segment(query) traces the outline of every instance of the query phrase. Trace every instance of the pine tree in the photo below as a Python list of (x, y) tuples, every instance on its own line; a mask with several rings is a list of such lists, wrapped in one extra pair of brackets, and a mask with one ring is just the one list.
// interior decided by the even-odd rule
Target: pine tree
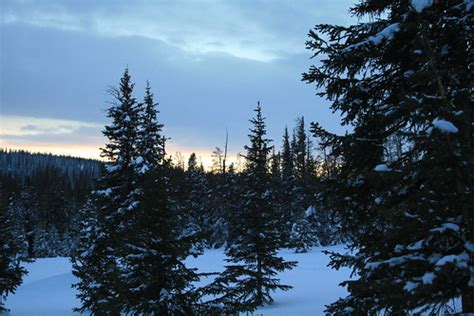
[(187, 198), (184, 205), (185, 212), (189, 215), (190, 225), (196, 233), (200, 235), (204, 246), (208, 246), (212, 245), (211, 236), (212, 233), (211, 228), (212, 224), (211, 219), (212, 215), (210, 199), (212, 195), (212, 192), (210, 188), (204, 171), (202, 166), (198, 166), (196, 154), (192, 153), (189, 158), (188, 163), (188, 168), (186, 174), (186, 182), (188, 186)]
[(15, 217), (10, 219), (12, 223), (14, 233), (21, 242), (20, 245), (22, 249), (22, 252), (26, 253), (29, 258), (36, 258), (36, 240), (38, 216), (37, 211), (37, 198), (33, 191), (29, 186), (25, 186), (19, 196), (13, 197), (8, 208), (8, 213), (15, 214)]
[(295, 197), (293, 193), (295, 189), (294, 159), (294, 157), (291, 146), (290, 138), (287, 127), (285, 127), (283, 138), (281, 161), (282, 184), (280, 189), (281, 209), (283, 217), (283, 221), (285, 226), (283, 231), (284, 235), (283, 239), (286, 246), (292, 246), (290, 241), (294, 218), (296, 213), (293, 207)]
[(235, 172), (234, 165), (230, 164), (228, 169), (225, 175), (215, 174), (210, 175), (217, 178), (211, 186), (211, 203), (210, 208), (212, 212), (210, 222), (212, 223), (211, 230), (212, 232), (211, 243), (214, 248), (231, 245), (238, 235), (230, 224), (233, 220), (231, 219), (236, 216), (239, 205), (238, 203), (241, 191), (240, 180), (240, 175)]
[[(306, 215), (310, 212), (305, 212), (301, 217), (293, 223), (290, 237), (291, 239), (291, 245), (294, 249), (296, 253), (305, 253), (309, 251), (312, 247), (318, 245), (317, 240), (318, 240), (317, 231), (315, 225), (315, 221), (314, 214)], [(308, 208), (308, 211), (312, 210), (312, 208)]]
[(289, 135), (287, 126), (285, 129), (283, 137), (282, 158), (282, 175), (284, 179), (288, 179), (292, 177), (293, 177), (294, 171), (294, 162), (292, 156), (293, 156), (291, 148)]
[(297, 119), (297, 125), (294, 134), (294, 138), (291, 151), (292, 149), (294, 164), (294, 184), (292, 194), (291, 206), (293, 215), (290, 236), (290, 246), (294, 248), (296, 252), (306, 252), (312, 247), (317, 244), (317, 238), (314, 226), (314, 216), (306, 216), (308, 208), (312, 206), (312, 198), (313, 192), (310, 185), (310, 181), (315, 176), (313, 168), (314, 166), (313, 159), (310, 151), (311, 147), (310, 140), (306, 132), (304, 117)]
[(128, 231), (130, 221), (134, 214), (137, 204), (137, 197), (141, 194), (140, 190), (135, 189), (137, 179), (136, 175), (137, 161), (137, 145), (140, 108), (132, 94), (134, 85), (131, 81), (127, 68), (121, 80), (119, 88), (109, 90), (116, 102), (108, 109), (108, 117), (112, 119), (112, 123), (105, 127), (104, 134), (109, 141), (102, 150), (102, 156), (107, 160), (102, 177), (98, 180), (97, 189), (93, 192), (89, 206), (86, 210), (89, 216), (85, 216), (76, 257), (73, 257), (73, 274), (80, 280), (74, 285), (79, 291), (78, 296), (82, 304), (78, 311), (89, 311), (95, 314), (118, 314), (124, 310), (125, 301), (122, 294), (126, 286), (121, 278), (124, 267), (122, 253), (123, 253), (124, 237)]
[(281, 157), (280, 152), (276, 153), (274, 147), (271, 155), (270, 168), (270, 172), (273, 180), (275, 184), (280, 184), (282, 176), (281, 173)]
[(242, 176), (243, 192), (239, 206), (238, 213), (233, 217), (230, 225), (238, 234), (232, 244), (226, 248), (227, 262), (231, 263), (225, 267), (225, 271), (217, 278), (212, 287), (215, 293), (223, 292), (213, 303), (223, 303), (227, 312), (252, 311), (259, 306), (272, 302), (271, 292), (277, 290), (289, 290), (291, 286), (280, 284), (279, 280), (273, 276), (277, 273), (295, 266), (296, 262), (287, 262), (282, 258), (277, 256), (277, 252), (280, 246), (281, 235), (279, 227), (280, 220), (273, 204), (274, 196), (271, 190), (271, 175), (269, 171), (269, 155), (272, 148), (269, 144), (270, 140), (266, 138), (266, 128), (260, 105), (255, 109), (256, 116), (250, 120), (253, 126), (250, 130), (250, 145), (246, 147), (246, 167)]
[[(406, 314), (415, 309), (438, 313), (450, 299), (461, 297), (463, 313), (474, 312), (474, 200), (473, 189), (474, 167), (472, 135), (472, 91), (473, 37), (472, 26), (474, 7), (470, 1), (407, 1), (393, 2), (365, 0), (354, 6), (351, 11), (358, 17), (371, 16), (370, 22), (347, 26), (319, 25), (309, 35), (308, 48), (325, 57), (320, 66), (312, 66), (303, 79), (323, 89), (320, 95), (331, 100), (333, 111), (341, 111), (343, 123), (353, 127), (345, 136), (332, 135), (315, 123), (312, 130), (340, 161), (337, 174), (323, 182), (324, 192), (332, 201), (331, 208), (341, 219), (342, 230), (349, 234), (353, 255), (332, 254), (332, 267), (350, 266), (357, 272), (357, 279), (346, 281), (350, 295), (330, 305), (327, 311), (332, 314), (373, 314), (377, 313)], [(402, 138), (401, 154), (388, 161), (385, 146), (392, 137)]]
[(307, 166), (307, 137), (305, 127), (304, 117), (302, 117), (297, 119), (297, 124), (294, 136), (294, 140), (292, 150), (294, 157), (294, 163), (295, 175), (299, 183), (299, 185), (303, 190), (306, 188)]
[(137, 156), (134, 161), (137, 177), (134, 189), (139, 191), (136, 201), (137, 205), (130, 220), (122, 252), (124, 268), (121, 278), (126, 285), (122, 300), (126, 302), (125, 311), (132, 314), (157, 315), (192, 315), (197, 309), (198, 294), (191, 283), (200, 280), (195, 271), (186, 267), (183, 260), (190, 255), (196, 255), (192, 246), (196, 241), (196, 232), (194, 226), (189, 224), (187, 218), (173, 197), (169, 179), (170, 161), (166, 157), (164, 138), (162, 134), (162, 124), (158, 123), (156, 105), (148, 83), (145, 93), (143, 114), (140, 115), (140, 124)]
[(21, 255), (21, 248), (18, 243), (19, 239), (14, 235), (12, 223), (7, 213), (5, 206), (0, 205), (0, 286), (0, 314), (8, 310), (4, 307), (4, 301), (9, 294), (13, 294), (17, 288), (22, 282), (22, 278), (27, 272), (25, 268), (21, 267), (20, 263), (27, 260)]

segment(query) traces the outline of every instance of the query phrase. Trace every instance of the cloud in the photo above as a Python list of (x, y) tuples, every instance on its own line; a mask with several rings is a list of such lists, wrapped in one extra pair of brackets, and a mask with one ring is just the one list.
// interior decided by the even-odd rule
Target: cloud
[[(0, 118), (0, 148), (30, 150), (28, 151), (67, 155), (88, 158), (100, 159), (100, 148), (104, 146), (106, 140), (100, 131), (104, 125), (100, 124), (79, 121), (45, 118), (40, 118), (24, 116), (2, 115)], [(167, 145), (168, 154), (176, 161), (177, 153), (180, 153), (186, 162), (191, 153), (196, 153), (206, 168), (212, 166), (211, 149), (204, 146), (194, 145), (189, 140), (183, 139), (178, 142), (171, 140)], [(229, 152), (229, 163), (236, 161), (236, 153)]]
[(85, 128), (96, 129), (102, 128), (100, 124), (69, 120), (42, 118), (24, 116), (2, 115), (0, 118), (0, 137), (14, 137), (59, 135), (76, 133)]
[[(137, 98), (142, 98), (145, 80), (150, 80), (160, 109), (160, 121), (165, 124), (165, 136), (172, 137), (168, 149), (170, 154), (180, 150), (186, 158), (191, 151), (197, 151), (207, 162), (214, 146), (223, 146), (226, 128), (229, 132), (229, 149), (234, 157), (248, 141), (249, 119), (257, 101), (261, 100), (268, 123), (269, 136), (278, 148), (285, 124), (292, 128), (296, 117), (303, 115), (310, 121), (318, 120), (332, 132), (340, 132), (339, 117), (332, 114), (325, 101), (315, 97), (314, 87), (301, 82), (301, 73), (309, 68), (311, 53), (304, 48), (308, 30), (316, 23), (335, 23), (344, 24), (348, 16), (347, 9), (354, 0), (277, 0), (207, 1), (203, 0), (181, 1), (118, 1), (0, 0), (0, 25), (2, 41), (0, 64), (0, 144), (29, 148), (63, 148), (70, 153), (68, 146), (86, 145), (96, 153), (105, 141), (100, 131), (102, 126), (108, 122), (105, 111), (111, 98), (106, 92), (108, 86), (116, 86), (125, 66), (130, 68)], [(6, 117), (22, 116), (22, 120), (15, 123), (5, 121)], [(90, 121), (102, 123), (88, 125)]]
[[(193, 55), (226, 54), (234, 57), (265, 62), (271, 62), (303, 51), (308, 25), (300, 22), (306, 20), (311, 23), (316, 20), (325, 20), (325, 16), (330, 16), (343, 23), (341, 11), (348, 8), (350, 1), (323, 1), (314, 10), (314, 1), (249, 1), (139, 1), (133, 2), (117, 1), (111, 6), (110, 2), (74, 1), (57, 1), (41, 1), (5, 2), (3, 23), (23, 23), (41, 27), (55, 28), (63, 30), (88, 32), (110, 37), (128, 37), (137, 36), (159, 41)], [(296, 38), (294, 34), (302, 34)]]

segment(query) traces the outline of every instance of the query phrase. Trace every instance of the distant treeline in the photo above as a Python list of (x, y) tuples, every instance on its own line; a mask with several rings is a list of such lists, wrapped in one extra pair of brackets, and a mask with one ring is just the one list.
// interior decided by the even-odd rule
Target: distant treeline
[[(80, 213), (95, 185), (95, 181), (101, 173), (102, 163), (97, 160), (11, 150), (0, 150), (0, 203), (12, 216), (17, 234), (23, 241), (24, 251), (29, 257), (67, 256), (71, 254), (77, 242)], [(324, 210), (314, 208), (315, 195), (318, 191), (319, 178), (332, 172), (336, 166), (336, 162), (330, 157), (321, 153), (317, 155), (306, 129), (304, 117), (297, 119), (295, 128), (290, 132), (286, 128), (283, 134), (281, 147), (276, 146), (271, 155), (270, 163), (268, 167), (272, 176), (273, 191), (278, 192), (278, 209), (282, 218), (286, 223), (284, 232), (287, 246), (293, 247), (298, 251), (306, 251), (313, 245), (326, 245), (339, 241), (340, 237), (334, 235), (333, 224)], [(189, 157), (186, 170), (182, 162), (169, 163), (172, 192), (175, 199), (190, 215), (206, 236), (205, 247), (221, 247), (229, 242), (228, 222), (239, 191), (240, 175), (235, 169), (232, 163), (226, 165), (225, 153), (217, 147), (213, 155), (213, 168), (207, 172), (194, 154)]]
[(73, 228), (78, 218), (78, 211), (84, 204), (89, 194), (94, 188), (94, 179), (98, 176), (101, 163), (95, 160), (47, 154), (31, 153), (26, 151), (0, 150), (0, 207), (8, 209), (13, 221), (17, 236), (23, 240), (24, 249), (30, 257), (42, 257), (62, 255), (68, 255), (73, 247), (76, 233)]

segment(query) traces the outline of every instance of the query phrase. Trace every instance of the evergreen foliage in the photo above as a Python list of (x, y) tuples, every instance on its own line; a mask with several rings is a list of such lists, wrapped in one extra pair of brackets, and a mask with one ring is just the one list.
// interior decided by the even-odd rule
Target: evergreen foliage
[(121, 255), (125, 241), (125, 237), (133, 214), (138, 205), (136, 199), (142, 191), (135, 187), (137, 183), (135, 158), (137, 157), (136, 146), (138, 137), (139, 115), (140, 107), (132, 95), (133, 87), (127, 70), (125, 70), (118, 89), (111, 89), (110, 92), (116, 102), (108, 109), (108, 117), (112, 119), (112, 123), (105, 127), (104, 134), (109, 141), (102, 150), (102, 157), (107, 159), (102, 177), (98, 180), (97, 189), (93, 194), (85, 216), (79, 244), (77, 251), (77, 256), (73, 257), (73, 274), (80, 280), (74, 286), (79, 290), (78, 297), (83, 305), (77, 311), (89, 311), (95, 314), (118, 314), (124, 310), (126, 302), (123, 297), (126, 287), (121, 277), (126, 267)]
[(183, 260), (190, 255), (197, 255), (193, 248), (197, 241), (197, 231), (179, 207), (171, 194), (169, 176), (169, 161), (166, 157), (164, 138), (162, 134), (162, 125), (157, 122), (157, 113), (149, 85), (147, 87), (145, 97), (145, 108), (144, 113), (141, 117), (141, 131), (138, 142), (142, 147), (139, 151), (135, 163), (139, 175), (135, 188), (141, 192), (137, 201), (138, 205), (129, 225), (123, 252), (125, 270), (121, 278), (127, 287), (124, 299), (129, 304), (124, 308), (128, 313), (151, 315), (192, 315), (197, 307), (198, 295), (191, 284), (199, 279), (195, 271), (186, 267)]
[(311, 183), (315, 176), (314, 163), (311, 153), (312, 149), (310, 140), (307, 135), (303, 116), (297, 120), (297, 126), (293, 138), (291, 151), (294, 163), (293, 165), (294, 177), (291, 196), (289, 198), (290, 205), (293, 214), (289, 245), (294, 248), (296, 252), (306, 252), (313, 246), (317, 245), (317, 241), (316, 232), (314, 227), (316, 218), (313, 216), (307, 216), (307, 210), (312, 207), (314, 201), (313, 194), (315, 187), (315, 183)]
[(211, 236), (212, 234), (212, 224), (211, 220), (213, 213), (211, 210), (212, 204), (212, 192), (209, 186), (205, 172), (202, 166), (198, 166), (196, 154), (192, 153), (188, 161), (188, 168), (186, 174), (186, 181), (188, 188), (187, 197), (184, 208), (189, 217), (189, 224), (196, 233), (199, 234), (203, 242), (202, 247), (211, 247), (213, 243)]
[[(397, 2), (365, 0), (354, 6), (351, 11), (358, 17), (371, 17), (370, 21), (347, 26), (319, 25), (309, 33), (308, 47), (317, 55), (325, 56), (319, 66), (312, 66), (303, 78), (323, 89), (319, 94), (332, 102), (331, 108), (342, 113), (343, 123), (350, 126), (350, 132), (343, 136), (332, 135), (316, 123), (313, 127), (314, 133), (339, 161), (338, 171), (323, 181), (323, 198), (340, 219), (341, 228), (349, 237), (349, 245), (354, 253), (345, 255), (333, 254), (331, 265), (336, 268), (347, 266), (354, 269), (358, 278), (342, 283), (348, 286), (350, 295), (328, 306), (329, 314), (406, 314), (415, 310), (436, 313), (451, 299), (461, 297), (464, 312), (474, 312), (473, 182), (474, 168), (472, 137), (473, 116), (472, 112), (473, 16), (472, 1), (401, 1)], [(389, 155), (388, 144), (395, 138), (401, 141), (397, 155)]]
[(22, 151), (0, 151), (0, 182), (2, 186), (0, 201), (11, 215), (12, 228), (19, 243), (21, 253), (31, 258), (42, 257), (69, 256), (77, 241), (76, 226), (78, 219), (78, 212), (86, 200), (89, 193), (94, 187), (94, 179), (98, 174), (100, 162), (93, 160), (43, 154), (34, 154)]
[(17, 288), (22, 282), (22, 278), (28, 272), (19, 264), (23, 261), (27, 259), (21, 255), (21, 248), (17, 239), (13, 231), (13, 226), (9, 215), (4, 205), (0, 205), (0, 286), (0, 313), (7, 311), (7, 310), (3, 302), (9, 294), (13, 294)]
[(108, 159), (102, 176), (88, 206), (85, 210), (80, 241), (76, 255), (73, 259), (73, 272), (80, 280), (75, 286), (79, 291), (78, 296), (82, 303), (78, 311), (90, 311), (95, 314), (115, 314), (124, 313), (154, 315), (191, 315), (196, 308), (198, 296), (191, 283), (199, 279), (195, 271), (187, 268), (182, 261), (190, 255), (194, 255), (195, 233), (174, 198), (170, 183), (170, 160), (166, 158), (165, 139), (162, 134), (162, 124), (158, 123), (156, 105), (148, 83), (143, 103), (138, 103), (133, 96), (133, 86), (127, 69), (121, 79), (120, 88), (110, 90), (117, 102), (110, 108), (108, 113), (113, 122), (103, 132), (109, 141), (101, 154)]
[(281, 245), (280, 219), (273, 204), (274, 194), (271, 189), (271, 175), (269, 171), (269, 155), (272, 149), (266, 136), (266, 128), (260, 105), (258, 104), (255, 117), (250, 120), (253, 126), (249, 133), (250, 145), (245, 147), (247, 153), (245, 157), (246, 161), (246, 166), (242, 176), (242, 195), (237, 213), (232, 217), (230, 225), (233, 230), (235, 240), (226, 249), (227, 260), (230, 264), (225, 267), (225, 271), (217, 277), (215, 281), (210, 287), (210, 293), (218, 296), (211, 304), (223, 304), (225, 312), (253, 311), (259, 306), (273, 302), (270, 293), (276, 290), (289, 290), (291, 286), (280, 284), (279, 279), (274, 277), (277, 273), (295, 266), (296, 262), (287, 262), (277, 256), (277, 252)]

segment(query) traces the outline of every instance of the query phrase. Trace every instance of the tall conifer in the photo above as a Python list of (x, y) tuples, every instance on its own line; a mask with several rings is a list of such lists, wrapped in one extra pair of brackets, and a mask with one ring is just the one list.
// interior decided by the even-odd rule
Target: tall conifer
[(121, 79), (119, 88), (109, 90), (115, 101), (106, 113), (112, 121), (103, 132), (108, 141), (102, 151), (102, 155), (107, 161), (103, 170), (103, 174), (98, 181), (97, 190), (93, 192), (90, 202), (85, 211), (77, 253), (73, 258), (73, 274), (80, 279), (74, 286), (79, 290), (78, 297), (81, 301), (81, 306), (77, 311), (89, 311), (95, 314), (118, 314), (124, 310), (123, 290), (127, 288), (121, 277), (125, 266), (122, 255), (125, 235), (128, 231), (130, 221), (138, 204), (136, 200), (140, 192), (136, 187), (137, 182), (136, 173), (137, 145), (140, 108), (132, 94), (134, 85), (131, 81), (127, 68)]
[(246, 166), (242, 176), (242, 193), (237, 215), (232, 217), (231, 225), (238, 234), (232, 244), (226, 250), (227, 260), (230, 264), (225, 267), (225, 271), (216, 279), (213, 288), (216, 292), (224, 292), (214, 301), (224, 303), (228, 311), (234, 312), (241, 311), (253, 311), (259, 306), (273, 302), (270, 293), (276, 290), (289, 290), (292, 286), (280, 284), (280, 280), (274, 277), (277, 273), (295, 266), (296, 262), (288, 262), (277, 255), (280, 244), (281, 237), (279, 216), (274, 207), (274, 194), (271, 190), (271, 175), (269, 171), (269, 155), (271, 151), (270, 140), (266, 138), (266, 128), (260, 105), (255, 109), (256, 116), (249, 121), (253, 124), (249, 135), (250, 145), (246, 147)]
[[(371, 17), (370, 21), (348, 26), (318, 25), (309, 35), (308, 48), (324, 58), (320, 66), (312, 66), (303, 79), (323, 89), (320, 95), (330, 99), (333, 111), (341, 111), (343, 123), (352, 126), (345, 136), (332, 135), (316, 124), (312, 130), (339, 160), (338, 173), (324, 182), (325, 195), (332, 200), (331, 207), (341, 219), (342, 231), (349, 234), (353, 255), (332, 254), (333, 267), (348, 266), (354, 268), (358, 278), (346, 282), (350, 295), (328, 306), (330, 314), (372, 314), (377, 313), (406, 314), (415, 309), (437, 313), (451, 299), (461, 296), (463, 312), (474, 312), (474, 207), (473, 188), (474, 170), (472, 92), (473, 39), (472, 25), (474, 9), (471, 1), (388, 1), (364, 0), (354, 6), (351, 11), (358, 17)], [(386, 145), (393, 136), (403, 140), (400, 153), (387, 161)]]
[(125, 284), (123, 299), (126, 303), (125, 311), (133, 314), (156, 315), (192, 315), (196, 309), (197, 296), (191, 283), (199, 279), (195, 271), (186, 267), (183, 260), (193, 253), (193, 244), (195, 231), (188, 226), (187, 218), (173, 197), (169, 179), (170, 161), (166, 159), (165, 144), (165, 139), (162, 134), (162, 126), (157, 119), (157, 112), (150, 86), (147, 84), (143, 105), (139, 117), (138, 139), (136, 144), (137, 154), (134, 160), (135, 171), (137, 175), (135, 185), (136, 206), (130, 218), (121, 255), (124, 267), (121, 278)]

